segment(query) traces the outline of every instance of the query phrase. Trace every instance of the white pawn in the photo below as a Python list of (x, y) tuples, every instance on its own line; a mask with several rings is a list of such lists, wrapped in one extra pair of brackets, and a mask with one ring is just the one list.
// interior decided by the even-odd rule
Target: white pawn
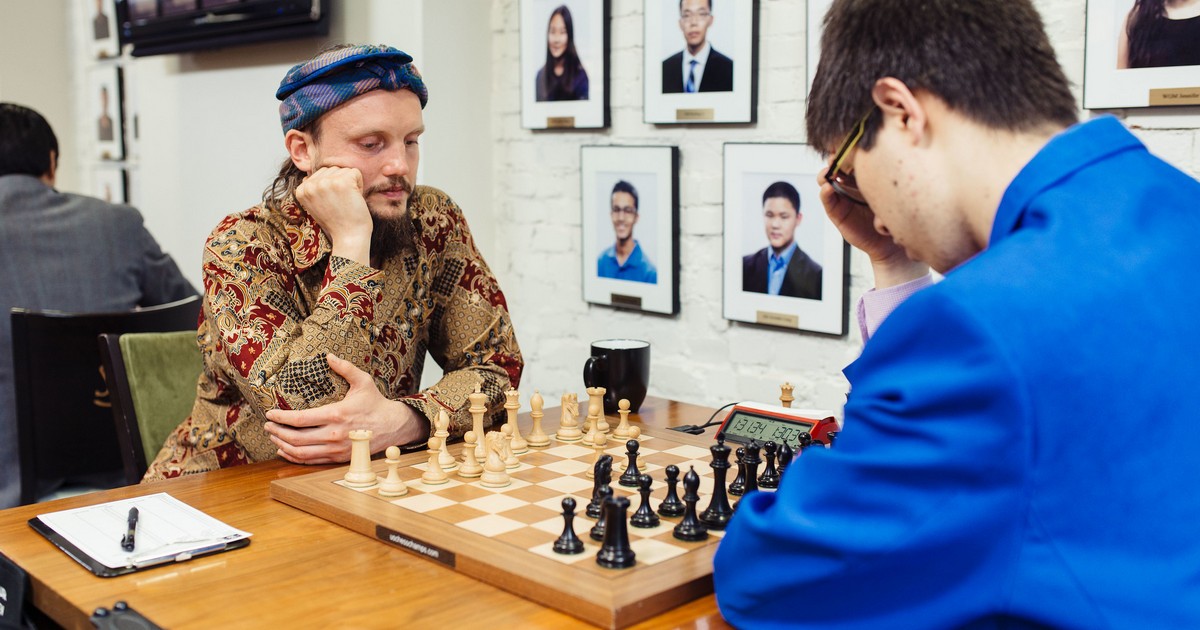
[(386, 461), (388, 468), (388, 473), (386, 478), (380, 482), (378, 493), (382, 496), (389, 497), (402, 496), (408, 492), (408, 488), (400, 477), (398, 473), (400, 450), (397, 446), (389, 446), (386, 450)]
[(482, 486), (496, 488), (510, 485), (511, 479), (507, 472), (503, 457), (505, 439), (501, 433), (493, 431), (488, 433), (485, 437), (486, 447), (486, 457), (480, 482)]
[(476, 434), (472, 431), (468, 431), (464, 436), (463, 459), (463, 463), (459, 466), (458, 471), (459, 476), (466, 478), (475, 478), (481, 475), (483, 468), (479, 463), (475, 456), (475, 452), (477, 441)]
[(549, 436), (545, 432), (542, 426), (544, 399), (536, 389), (534, 395), (530, 398), (531, 416), (533, 427), (530, 435), (527, 441), (529, 446), (534, 447), (544, 447), (550, 444)]
[(520, 467), (520, 461), (516, 456), (512, 449), (512, 444), (513, 438), (511, 426), (506, 424), (501, 427), (501, 430), (504, 442), (503, 448), (504, 462), (507, 469), (515, 469)]
[(595, 471), (594, 473), (595, 465), (603, 454), (607, 446), (607, 435), (602, 433), (596, 435), (594, 445), (595, 452), (592, 464), (585, 472), (585, 476), (589, 479), (594, 479)]
[(621, 399), (618, 403), (618, 412), (620, 416), (620, 421), (618, 425), (613, 431), (613, 437), (625, 440), (629, 439), (629, 434), (630, 426), (628, 417), (630, 413), (630, 403), (628, 399)]
[(560, 426), (556, 433), (556, 439), (562, 442), (578, 442), (581, 438), (581, 432), (578, 425), (578, 404), (573, 394), (567, 393), (562, 396)]
[(428, 448), (429, 458), (425, 472), (421, 475), (421, 481), (428, 485), (439, 485), (448, 482), (448, 476), (442, 468), (440, 464), (440, 459), (441, 447), (437, 437), (430, 437), (428, 443)]
[(438, 438), (441, 444), (439, 458), (439, 462), (443, 470), (448, 471), (454, 471), (458, 466), (457, 460), (449, 453), (447, 444), (449, 435), (448, 427), (450, 421), (448, 413), (445, 409), (440, 409), (435, 427), (435, 432), (434, 436)]
[(351, 456), (349, 469), (343, 479), (348, 486), (359, 488), (369, 487), (377, 484), (377, 474), (372, 470), (370, 448), (370, 440), (373, 434), (372, 430), (361, 429), (350, 431), (348, 436), (351, 441)]

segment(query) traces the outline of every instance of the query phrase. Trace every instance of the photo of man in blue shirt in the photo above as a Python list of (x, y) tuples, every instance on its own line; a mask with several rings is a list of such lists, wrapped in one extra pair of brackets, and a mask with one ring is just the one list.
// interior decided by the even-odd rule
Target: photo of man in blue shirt
[(657, 284), (657, 272), (656, 267), (633, 236), (633, 229), (639, 218), (639, 200), (636, 188), (626, 180), (618, 180), (614, 186), (610, 197), (611, 205), (611, 218), (615, 235), (615, 243), (600, 254), (598, 261), (597, 275), (602, 278), (607, 278)]
[(784, 181), (776, 181), (767, 187), (763, 195), (762, 215), (766, 235), (769, 245), (752, 254), (743, 257), (743, 291), (818, 300), (822, 299), (822, 267), (800, 248), (795, 241), (795, 234), (802, 220), (800, 197), (796, 187)]

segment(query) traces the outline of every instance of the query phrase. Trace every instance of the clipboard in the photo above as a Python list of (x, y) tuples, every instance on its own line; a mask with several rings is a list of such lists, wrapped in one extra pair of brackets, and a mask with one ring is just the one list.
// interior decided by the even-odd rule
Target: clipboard
[[(29, 520), (28, 525), (93, 574), (102, 577), (114, 577), (156, 566), (187, 561), (194, 558), (249, 546), (251, 534), (234, 528), (164, 493), (150, 495), (39, 515)], [(137, 507), (140, 515), (138, 522), (138, 544), (131, 553), (121, 549), (120, 539), (126, 530), (126, 515), (130, 507)]]

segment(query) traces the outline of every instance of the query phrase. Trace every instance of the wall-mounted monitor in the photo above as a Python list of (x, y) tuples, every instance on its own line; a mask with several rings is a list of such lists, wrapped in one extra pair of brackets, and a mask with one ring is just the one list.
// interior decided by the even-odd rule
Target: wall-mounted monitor
[(131, 44), (133, 57), (183, 52), (299, 37), (323, 36), (329, 33), (331, 0), (115, 0), (122, 44)]

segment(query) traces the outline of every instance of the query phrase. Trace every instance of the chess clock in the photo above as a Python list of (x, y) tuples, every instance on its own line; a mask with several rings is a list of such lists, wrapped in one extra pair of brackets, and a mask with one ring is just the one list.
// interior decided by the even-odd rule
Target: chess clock
[(760, 445), (772, 440), (780, 445), (787, 443), (798, 449), (799, 434), (807, 432), (814, 441), (829, 444), (828, 434), (838, 430), (838, 424), (829, 411), (795, 409), (749, 402), (743, 402), (734, 406), (717, 433), (724, 433), (726, 441), (744, 445), (756, 440)]

